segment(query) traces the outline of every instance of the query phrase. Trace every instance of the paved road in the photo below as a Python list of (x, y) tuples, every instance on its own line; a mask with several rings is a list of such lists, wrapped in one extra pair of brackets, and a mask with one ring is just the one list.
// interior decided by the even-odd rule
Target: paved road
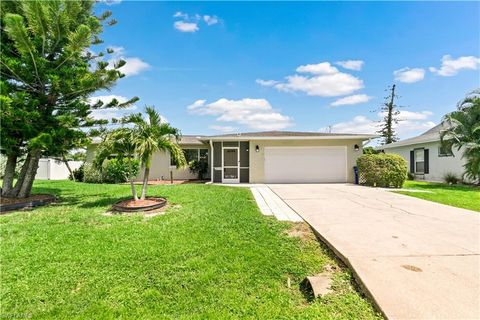
[(282, 185), (268, 185), (272, 190), (313, 227), (323, 240), (328, 243), (353, 270), (358, 280), (388, 319), (480, 319), (480, 213), (443, 205), (378, 189), (350, 185), (334, 184), (322, 184)]

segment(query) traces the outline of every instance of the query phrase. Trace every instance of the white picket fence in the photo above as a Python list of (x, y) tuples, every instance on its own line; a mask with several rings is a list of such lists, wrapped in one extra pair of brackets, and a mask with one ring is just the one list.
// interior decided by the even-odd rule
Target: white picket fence
[[(64, 180), (69, 178), (69, 172), (64, 162), (56, 159), (48, 158), (43, 158), (39, 160), (39, 165), (35, 179), (48, 180)], [(72, 170), (78, 169), (82, 165), (83, 161), (68, 161), (69, 165)]]

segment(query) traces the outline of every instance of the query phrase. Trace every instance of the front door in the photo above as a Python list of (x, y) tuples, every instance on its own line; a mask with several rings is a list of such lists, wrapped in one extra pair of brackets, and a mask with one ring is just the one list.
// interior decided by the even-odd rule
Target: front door
[(223, 157), (223, 162), (222, 183), (239, 183), (239, 147), (224, 147), (222, 155)]

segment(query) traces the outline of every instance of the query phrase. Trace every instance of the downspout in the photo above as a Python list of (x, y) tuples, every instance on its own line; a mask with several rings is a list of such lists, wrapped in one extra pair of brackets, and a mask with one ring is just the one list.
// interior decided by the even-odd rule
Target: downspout
[(214, 162), (214, 155), (213, 144), (212, 140), (209, 140), (209, 142), (211, 150), (211, 170), (210, 174), (211, 178), (211, 183), (213, 183), (213, 178)]

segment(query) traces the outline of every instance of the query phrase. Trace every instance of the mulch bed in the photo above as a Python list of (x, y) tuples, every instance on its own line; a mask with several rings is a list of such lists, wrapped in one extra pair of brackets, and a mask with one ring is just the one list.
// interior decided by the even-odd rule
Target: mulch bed
[(136, 200), (136, 201), (132, 199), (122, 200), (118, 202), (113, 205), (113, 210), (121, 212), (138, 212), (154, 210), (161, 208), (166, 205), (167, 201), (165, 198), (149, 197), (144, 200)]
[(0, 213), (2, 214), (6, 212), (16, 210), (27, 209), (48, 204), (54, 202), (56, 198), (54, 195), (44, 194), (36, 194), (26, 198), (16, 198), (0, 197)]

